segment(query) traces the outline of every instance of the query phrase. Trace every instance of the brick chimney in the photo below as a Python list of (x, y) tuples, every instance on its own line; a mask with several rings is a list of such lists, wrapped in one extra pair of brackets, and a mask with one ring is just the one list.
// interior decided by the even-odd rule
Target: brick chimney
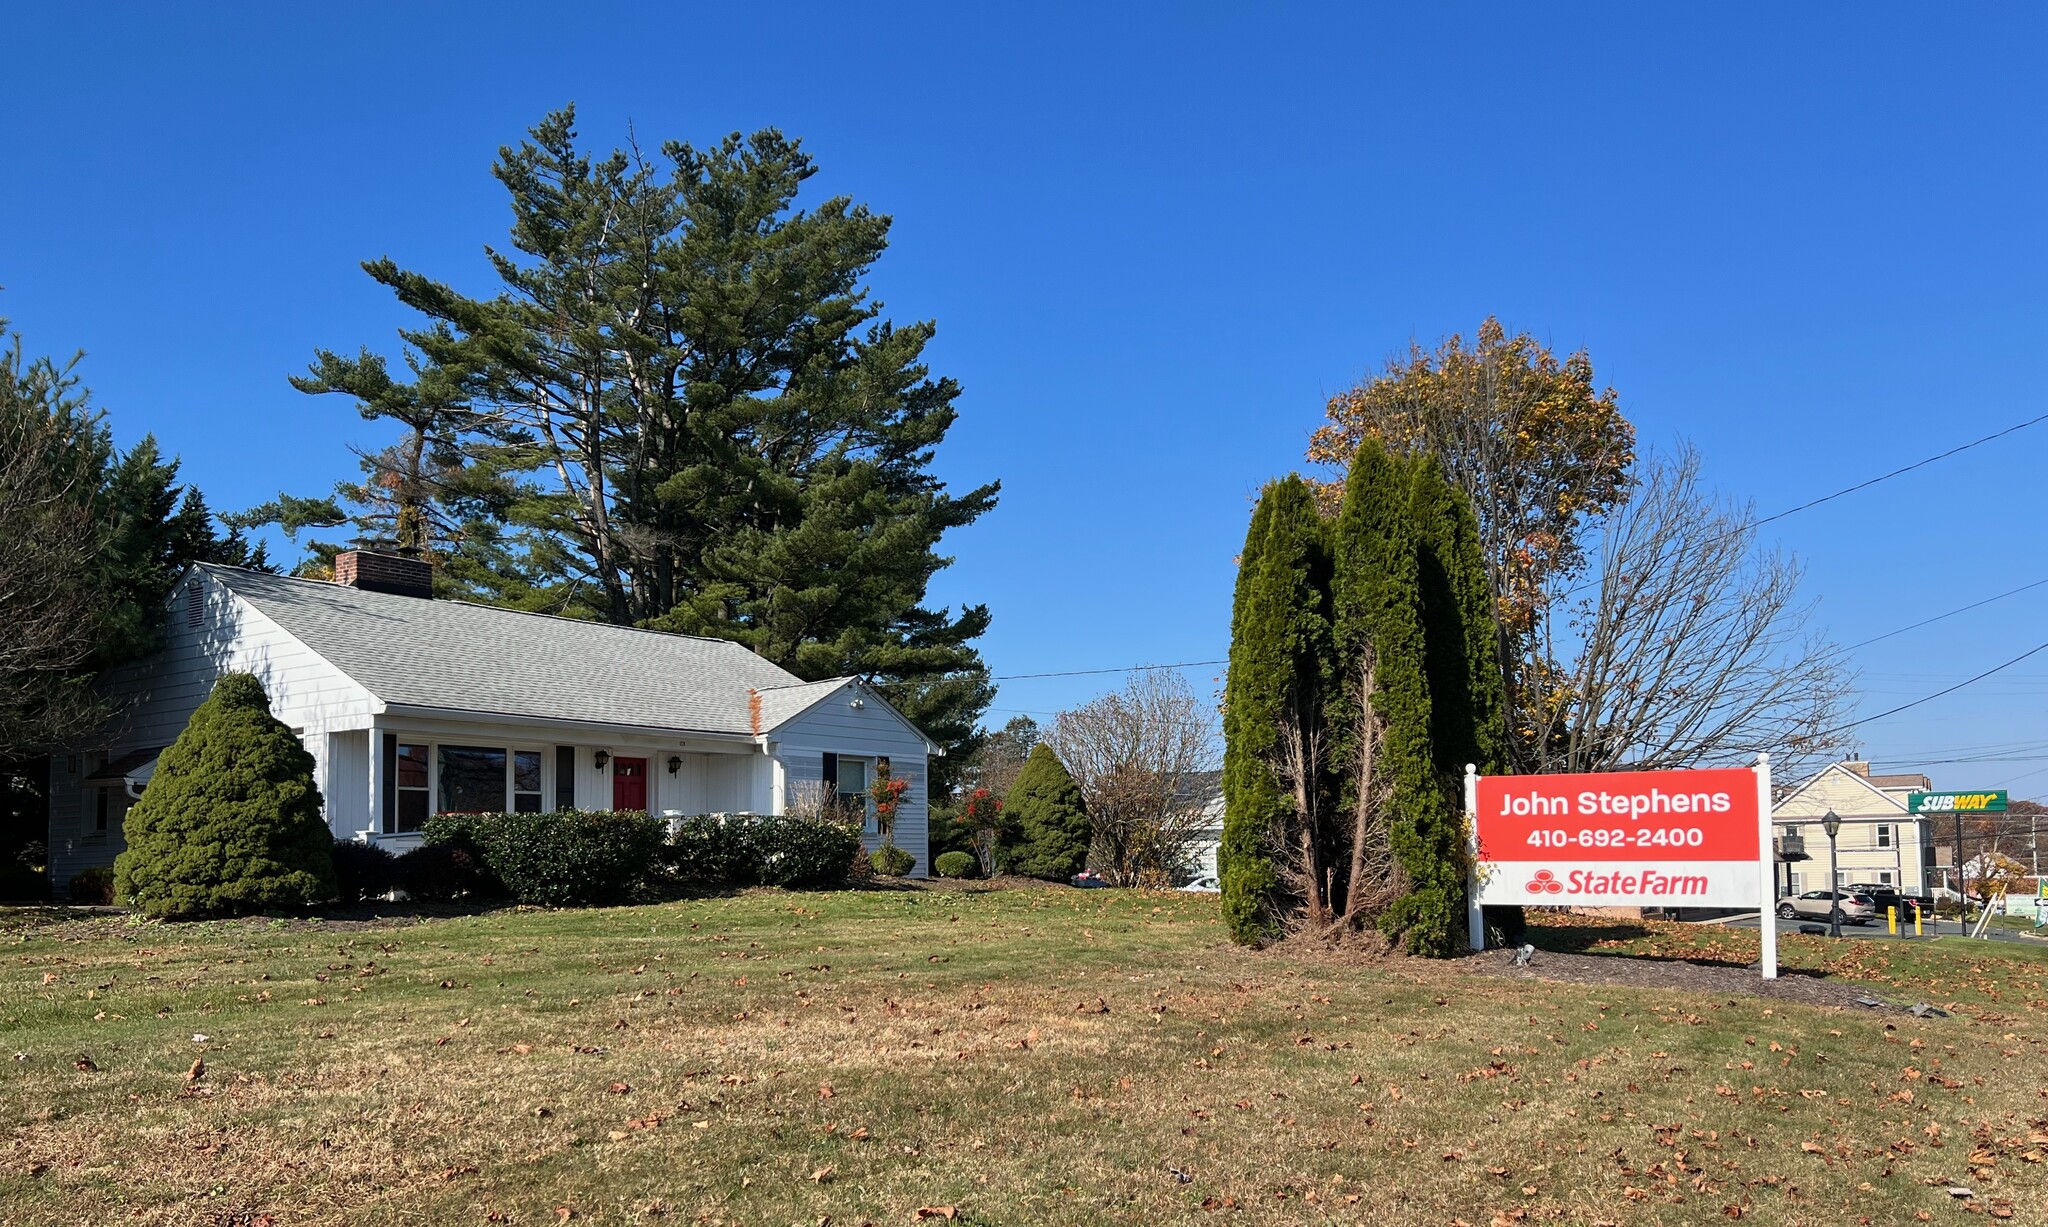
[(1852, 773), (1867, 779), (1871, 773), (1871, 764), (1866, 760), (1845, 760), (1842, 765)]
[(334, 557), (334, 581), (339, 584), (367, 591), (432, 599), (432, 566), (422, 559), (360, 550), (346, 550)]

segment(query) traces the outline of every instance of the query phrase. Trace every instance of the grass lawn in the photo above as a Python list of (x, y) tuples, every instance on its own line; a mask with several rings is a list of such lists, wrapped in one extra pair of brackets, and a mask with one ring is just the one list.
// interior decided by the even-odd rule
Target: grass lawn
[[(1053, 890), (758, 893), (612, 911), (490, 913), (393, 928), (340, 929), (297, 922), (165, 926), (14, 915), (0, 921), (0, 1047), (6, 1055), (0, 1221), (42, 1224), (828, 1223), (1220, 1223), (1890, 1223), (2048, 1220), (2048, 963), (2031, 947), (1786, 942), (1786, 963), (1858, 974), (1898, 997), (1956, 1002), (1951, 1019), (1794, 1005), (1758, 997), (1499, 978), (1469, 960), (1449, 965), (1237, 950), (1224, 941), (1213, 896)], [(1539, 945), (1665, 957), (1741, 958), (1739, 937), (1716, 929), (1578, 924), (1542, 929)]]

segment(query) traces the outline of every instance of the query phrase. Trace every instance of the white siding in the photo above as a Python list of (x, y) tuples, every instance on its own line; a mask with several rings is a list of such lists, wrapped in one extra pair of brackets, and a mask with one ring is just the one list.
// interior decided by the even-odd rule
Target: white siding
[[(798, 781), (822, 779), (822, 755), (827, 752), (862, 758), (889, 757), (893, 774), (908, 783), (894, 827), (893, 842), (916, 858), (913, 876), (928, 876), (927, 742), (871, 692), (848, 688), (834, 693), (773, 731), (783, 783), (782, 798)], [(863, 842), (869, 849), (880, 847), (879, 835), (868, 835)], [(856, 696), (863, 702), (859, 709), (851, 705)]]
[(125, 714), (106, 737), (106, 755), (81, 755), (77, 772), (60, 756), (52, 771), (50, 875), (60, 900), (72, 874), (91, 865), (110, 864), (120, 848), (118, 833), (100, 841), (89, 837), (92, 814), (89, 793), (78, 782), (100, 762), (138, 748), (169, 746), (224, 672), (249, 672), (263, 682), (277, 718), (301, 733), (316, 760), (327, 758), (327, 732), (369, 726), (372, 698), (366, 691), (203, 573), (194, 573), (171, 597), (164, 649), (149, 658), (116, 671), (107, 680), (108, 693), (125, 704)]
[(375, 825), (370, 793), (370, 769), (371, 735), (367, 729), (330, 732), (326, 737), (326, 769), (320, 779), (330, 825), (337, 838), (353, 838), (358, 831)]

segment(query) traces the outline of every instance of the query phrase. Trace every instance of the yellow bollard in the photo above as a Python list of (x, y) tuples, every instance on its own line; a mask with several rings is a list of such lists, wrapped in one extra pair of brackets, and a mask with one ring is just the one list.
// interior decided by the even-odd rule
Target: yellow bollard
[(1887, 911), (1889, 933), (1895, 936), (1899, 933), (1898, 922), (1897, 906), (1888, 906)]
[(1914, 918), (1913, 916), (1915, 936), (1918, 937), (1922, 935), (1922, 908), (1916, 905), (1914, 909)]

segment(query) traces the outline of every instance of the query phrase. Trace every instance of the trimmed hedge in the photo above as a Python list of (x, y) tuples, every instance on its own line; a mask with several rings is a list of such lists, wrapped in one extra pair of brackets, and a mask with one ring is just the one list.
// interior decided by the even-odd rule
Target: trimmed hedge
[(336, 840), (332, 851), (338, 898), (343, 903), (356, 903), (382, 897), (399, 884), (397, 857), (382, 847), (353, 840)]
[(976, 859), (971, 853), (960, 851), (950, 851), (940, 854), (933, 862), (933, 872), (944, 878), (972, 878), (978, 876), (979, 865)]
[(506, 893), (503, 886), (485, 866), (480, 850), (466, 842), (425, 843), (396, 858), (394, 867), (397, 885), (412, 900), (424, 902), (445, 902), (461, 898), (502, 898)]
[(489, 873), (520, 903), (556, 907), (619, 903), (628, 901), (645, 886), (658, 861), (665, 837), (664, 822), (641, 811), (570, 811), (436, 816), (429, 819), (423, 832), (429, 846), (447, 845), (474, 850)]
[(848, 866), (861, 857), (858, 829), (853, 824), (781, 815), (706, 815), (681, 819), (669, 843), (669, 860), (677, 875), (685, 880), (722, 885), (766, 885), (790, 888), (814, 888), (838, 885), (848, 877)]
[(783, 815), (754, 817), (750, 825), (750, 834), (757, 858), (756, 878), (761, 884), (789, 888), (816, 888), (843, 884), (849, 863), (858, 855), (861, 843), (857, 825)]

